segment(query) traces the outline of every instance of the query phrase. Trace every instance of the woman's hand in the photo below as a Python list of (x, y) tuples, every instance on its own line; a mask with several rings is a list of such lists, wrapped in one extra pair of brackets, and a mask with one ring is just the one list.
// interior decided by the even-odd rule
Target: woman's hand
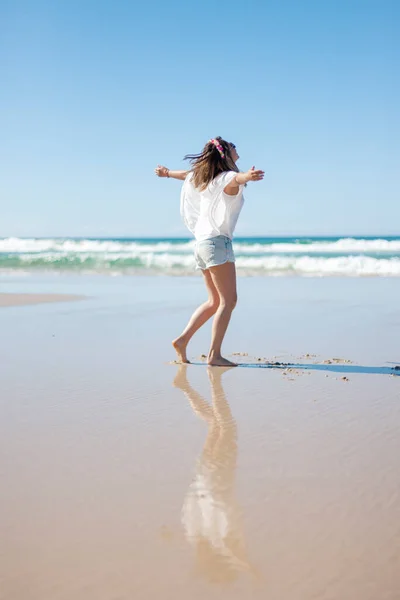
[[(236, 175), (235, 180), (236, 185), (242, 185), (246, 184), (251, 181), (261, 181), (264, 177), (264, 171), (260, 170), (256, 170), (254, 166), (247, 172), (241, 172)], [(234, 184), (229, 184), (232, 185)]]
[(246, 173), (246, 177), (248, 182), (253, 181), (259, 181), (263, 179), (265, 174), (264, 171), (255, 169), (255, 165)]
[(184, 181), (185, 180), (188, 173), (188, 171), (172, 171), (166, 167), (165, 166), (157, 165), (156, 170), (155, 168), (155, 173), (158, 177), (165, 178), (165, 177)]
[(159, 177), (169, 177), (169, 170), (167, 167), (159, 165), (158, 164), (155, 170), (155, 174)]

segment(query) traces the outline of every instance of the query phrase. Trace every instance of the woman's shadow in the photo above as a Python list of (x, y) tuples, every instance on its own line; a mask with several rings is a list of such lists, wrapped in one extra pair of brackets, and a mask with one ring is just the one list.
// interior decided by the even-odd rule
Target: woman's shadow
[(197, 461), (193, 480), (185, 496), (182, 511), (182, 522), (187, 540), (194, 550), (197, 570), (210, 582), (227, 583), (236, 580), (241, 571), (256, 576), (256, 570), (248, 559), (245, 545), (241, 511), (236, 501), (235, 492), (235, 481), (238, 449), (237, 444), (237, 428), (222, 386), (222, 376), (230, 368), (208, 368), (208, 376), (211, 388), (211, 403), (207, 402), (191, 385), (187, 378), (187, 365), (181, 364), (173, 384), (184, 393), (197, 417), (205, 421), (208, 429), (203, 449)]

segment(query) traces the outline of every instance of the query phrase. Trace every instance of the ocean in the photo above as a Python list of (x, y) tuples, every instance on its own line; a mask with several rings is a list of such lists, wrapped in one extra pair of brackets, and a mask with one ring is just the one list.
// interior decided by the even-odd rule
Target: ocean
[[(109, 238), (0, 238), (0, 273), (31, 273), (40, 271), (108, 274), (113, 275), (176, 275), (185, 276), (194, 274), (194, 262), (193, 255), (194, 241), (188, 238)], [(400, 277), (400, 236), (384, 237), (356, 237), (237, 237), (234, 241), (237, 268), (240, 276), (288, 276), (321, 277), (341, 276), (352, 277)]]

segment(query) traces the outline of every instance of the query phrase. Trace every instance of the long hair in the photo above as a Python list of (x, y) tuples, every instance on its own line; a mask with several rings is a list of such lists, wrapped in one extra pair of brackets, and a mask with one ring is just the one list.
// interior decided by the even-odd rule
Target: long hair
[(212, 181), (222, 172), (231, 171), (240, 172), (232, 157), (231, 150), (231, 144), (218, 136), (215, 139), (223, 149), (225, 157), (222, 157), (215, 144), (210, 141), (204, 146), (203, 151), (199, 154), (186, 155), (183, 160), (189, 160), (192, 166), (193, 178), (193, 185), (200, 190), (204, 190), (208, 185)]

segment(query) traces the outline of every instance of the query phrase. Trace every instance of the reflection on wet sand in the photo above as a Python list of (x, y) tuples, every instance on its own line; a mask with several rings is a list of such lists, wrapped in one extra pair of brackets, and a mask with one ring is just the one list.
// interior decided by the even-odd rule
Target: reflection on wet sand
[(187, 378), (187, 365), (180, 365), (173, 385), (183, 391), (196, 415), (207, 423), (208, 431), (203, 450), (197, 461), (194, 478), (185, 496), (182, 512), (182, 518), (186, 539), (194, 549), (197, 569), (208, 581), (227, 583), (236, 579), (241, 571), (255, 575), (255, 570), (248, 560), (245, 546), (241, 513), (235, 498), (235, 479), (237, 460), (237, 427), (224, 392), (221, 380), (226, 368), (207, 368), (211, 389), (211, 403), (207, 402), (200, 394), (193, 389)]

